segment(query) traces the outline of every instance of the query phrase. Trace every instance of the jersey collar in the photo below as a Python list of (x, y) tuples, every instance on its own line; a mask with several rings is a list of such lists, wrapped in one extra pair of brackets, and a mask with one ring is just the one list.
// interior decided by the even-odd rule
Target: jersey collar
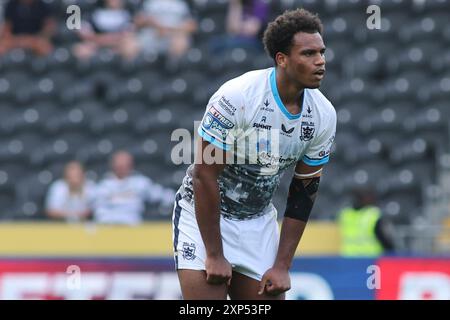
[(300, 118), (303, 110), (303, 106), (305, 93), (305, 88), (301, 97), (302, 100), (300, 106), (300, 112), (297, 114), (293, 114), (289, 112), (283, 103), (279, 95), (276, 82), (276, 68), (273, 68), (270, 75), (270, 82), (271, 90), (277, 105), (282, 112), (287, 118), (291, 120)]

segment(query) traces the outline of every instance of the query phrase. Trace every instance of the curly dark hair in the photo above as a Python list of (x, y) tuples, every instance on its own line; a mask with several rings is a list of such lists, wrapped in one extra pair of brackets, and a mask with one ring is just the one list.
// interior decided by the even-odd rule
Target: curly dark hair
[(263, 42), (265, 49), (269, 56), (275, 60), (276, 53), (281, 52), (285, 54), (289, 54), (291, 48), (294, 35), (299, 32), (316, 33), (322, 34), (323, 30), (323, 25), (317, 14), (314, 14), (304, 9), (298, 9), (294, 10), (287, 10), (270, 23), (264, 33)]

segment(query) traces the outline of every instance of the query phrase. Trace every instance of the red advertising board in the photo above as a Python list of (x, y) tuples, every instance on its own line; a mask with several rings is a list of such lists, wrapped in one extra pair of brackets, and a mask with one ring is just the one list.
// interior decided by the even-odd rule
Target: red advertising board
[(47, 300), (72, 299), (80, 300), (97, 299), (127, 300), (132, 299), (180, 299), (181, 295), (176, 274), (173, 270), (171, 259), (154, 259), (150, 260), (132, 259), (56, 259), (35, 258), (37, 259), (0, 259), (0, 300), (12, 300), (43, 299)]
[[(20, 300), (29, 299), (118, 299), (122, 300), (139, 299), (181, 299), (181, 293), (172, 258), (39, 258), (35, 258), (0, 258), (0, 299)], [(450, 259), (422, 258), (386, 258), (374, 259), (329, 257), (295, 259), (291, 271), (292, 288), (287, 295), (287, 299), (321, 299), (352, 300), (391, 299), (395, 300), (406, 299), (433, 299), (450, 300)]]
[(450, 258), (435, 259), (427, 258), (382, 258), (377, 261), (381, 274), (381, 284), (376, 293), (376, 299), (391, 300), (450, 300)]

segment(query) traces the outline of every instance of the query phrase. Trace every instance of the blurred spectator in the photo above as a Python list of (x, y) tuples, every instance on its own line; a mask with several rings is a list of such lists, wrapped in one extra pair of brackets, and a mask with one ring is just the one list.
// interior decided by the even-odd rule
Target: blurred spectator
[(216, 54), (231, 48), (239, 47), (251, 49), (262, 50), (261, 41), (260, 39), (267, 21), (269, 13), (269, 5), (268, 1), (262, 0), (230, 0), (227, 14), (226, 27), (227, 34), (223, 36), (213, 39), (211, 43), (211, 47), (212, 53)]
[(162, 52), (175, 59), (183, 55), (189, 49), (191, 40), (191, 34), (197, 30), (197, 23), (192, 17), (189, 6), (185, 1), (179, 0), (144, 0), (142, 13), (135, 16), (135, 23), (140, 29), (138, 34), (140, 46), (143, 52)]
[(48, 55), (53, 49), (51, 38), (55, 31), (56, 23), (53, 17), (49, 5), (41, 0), (10, 0), (6, 5), (4, 9), (4, 21), (1, 26), (0, 31), (0, 54), (4, 54), (13, 49), (18, 48), (28, 49), (39, 55)]
[(2, 2), (0, 2), (0, 25), (3, 24), (4, 18), (4, 3)]
[(372, 190), (368, 189), (359, 189), (353, 191), (353, 203), (352, 207), (342, 209), (338, 216), (339, 225), (341, 237), (341, 254), (344, 256), (377, 256), (386, 252), (392, 251), (394, 248), (389, 230), (390, 226), (382, 216), (380, 209), (375, 205), (375, 196)]
[(107, 48), (127, 59), (132, 59), (138, 54), (138, 47), (130, 12), (124, 8), (124, 4), (122, 0), (104, 0), (99, 8), (94, 11), (89, 21), (84, 21), (80, 31), (80, 35), (82, 42), (74, 46), (74, 54), (81, 59), (87, 59), (94, 55), (100, 48)]
[(93, 182), (85, 180), (84, 170), (82, 166), (79, 162), (74, 161), (67, 164), (64, 169), (64, 179), (56, 180), (50, 187), (47, 195), (46, 204), (46, 213), (48, 217), (55, 219), (65, 220), (69, 222), (75, 222), (85, 220), (91, 216), (91, 209), (95, 193), (95, 186)]
[(128, 153), (124, 151), (119, 151), (113, 155), (111, 163), (112, 172), (108, 173), (106, 177), (100, 182), (97, 188), (94, 216), (95, 221), (99, 223), (135, 225), (141, 223), (145, 208), (145, 202), (155, 203), (159, 202), (166, 206), (171, 206), (175, 195), (173, 190), (164, 188), (143, 175), (133, 171), (134, 164), (132, 156)]

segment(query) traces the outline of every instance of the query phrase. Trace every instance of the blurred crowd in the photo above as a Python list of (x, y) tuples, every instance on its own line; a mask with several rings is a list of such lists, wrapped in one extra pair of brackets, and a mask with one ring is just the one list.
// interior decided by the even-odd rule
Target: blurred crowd
[[(78, 40), (71, 49), (74, 55), (80, 59), (88, 59), (94, 55), (100, 50), (109, 50), (119, 55), (125, 59), (133, 59), (141, 53), (154, 52), (165, 54), (171, 58), (176, 59), (182, 56), (189, 48), (192, 41), (192, 35), (198, 30), (198, 22), (188, 2), (183, 0), (143, 0), (137, 10), (133, 13), (126, 5), (126, 0), (99, 0), (95, 9), (87, 14), (81, 13), (79, 30), (75, 30)], [(28, 49), (38, 55), (49, 55), (54, 48), (52, 40), (57, 31), (56, 15), (52, 11), (52, 7), (44, 0), (9, 0), (2, 9), (3, 17), (0, 33), (0, 55), (16, 48)], [(219, 52), (225, 48), (240, 46), (262, 48), (259, 40), (269, 13), (269, 2), (262, 0), (229, 0), (226, 24), (227, 34), (216, 38), (211, 39), (210, 48), (212, 52)], [(77, 5), (77, 0), (72, 2)]]
[[(177, 60), (185, 54), (192, 44), (192, 38), (199, 26), (191, 5), (187, 0), (139, 0), (139, 6), (131, 11), (126, 0), (103, 0), (95, 1), (95, 7), (87, 12), (81, 11), (79, 28), (70, 31), (55, 9), (56, 5), (50, 1), (38, 0), (10, 0), (0, 2), (0, 55), (4, 55), (16, 49), (23, 49), (36, 56), (50, 56), (56, 48), (55, 39), (61, 28), (67, 28), (66, 32), (72, 32), (76, 40), (69, 48), (75, 58), (81, 61), (91, 59), (101, 52), (107, 51), (126, 60), (132, 60), (142, 54), (155, 53), (166, 56), (170, 60)], [(134, 170), (133, 156), (125, 151), (117, 151), (112, 155), (110, 163), (111, 171), (97, 183), (86, 178), (83, 164), (75, 160), (66, 164), (62, 178), (53, 182), (48, 189), (45, 202), (45, 215), (50, 219), (75, 222), (92, 220), (99, 223), (106, 223), (135, 225), (141, 222), (146, 212), (146, 205), (158, 204), (165, 208), (164, 212), (170, 213), (174, 197), (174, 190), (166, 188)], [(228, 5), (226, 24), (227, 33), (212, 38), (207, 49), (214, 53), (219, 53), (223, 50), (240, 46), (262, 50), (260, 38), (269, 14), (269, 2), (260, 0), (231, 0)], [(66, 4), (80, 4), (80, 1), (71, 1)]]
[(76, 161), (69, 162), (65, 167), (63, 178), (55, 181), (51, 184), (46, 198), (46, 213), (49, 218), (70, 222), (80, 222), (90, 220), (104, 224), (138, 225), (142, 222), (146, 204), (161, 204), (166, 208), (171, 208), (175, 194), (174, 190), (163, 187), (144, 175), (134, 171), (133, 156), (125, 151), (117, 151), (112, 155), (110, 163), (111, 170), (97, 184), (85, 178), (85, 174), (82, 164)]

